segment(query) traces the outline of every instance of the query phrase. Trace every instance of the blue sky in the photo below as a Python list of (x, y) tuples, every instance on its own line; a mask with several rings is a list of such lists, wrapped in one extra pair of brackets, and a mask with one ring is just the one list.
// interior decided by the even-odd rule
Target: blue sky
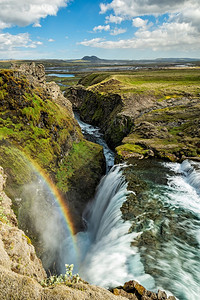
[(86, 55), (95, 55), (101, 58), (116, 59), (148, 59), (162, 57), (187, 57), (200, 58), (200, 0), (90, 0), (0, 0), (0, 59), (30, 59), (49, 58), (70, 59), (81, 58)]

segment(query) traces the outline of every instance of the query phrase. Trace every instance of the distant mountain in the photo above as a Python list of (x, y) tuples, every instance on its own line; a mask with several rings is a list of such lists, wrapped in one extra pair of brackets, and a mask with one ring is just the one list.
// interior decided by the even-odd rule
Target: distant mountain
[(85, 56), (81, 59), (83, 60), (93, 62), (102, 61), (102, 59), (101, 59), (96, 56)]

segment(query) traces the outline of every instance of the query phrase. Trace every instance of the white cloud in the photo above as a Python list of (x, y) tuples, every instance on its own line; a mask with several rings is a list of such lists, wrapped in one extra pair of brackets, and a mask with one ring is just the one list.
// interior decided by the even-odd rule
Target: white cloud
[(100, 13), (105, 13), (110, 10), (114, 11), (115, 16), (114, 17), (126, 19), (134, 17), (137, 23), (138, 16), (148, 16), (153, 15), (157, 17), (168, 13), (170, 20), (181, 23), (190, 23), (194, 26), (200, 29), (200, 0), (161, 0), (163, 1), (157, 0), (114, 0), (107, 4), (100, 4), (100, 9), (101, 9)]
[(119, 48), (123, 49), (127, 48), (132, 49), (142, 49), (149, 48), (155, 51), (160, 50), (164, 51), (173, 49), (174, 50), (179, 50), (188, 51), (195, 49), (200, 49), (200, 34), (192, 25), (187, 23), (182, 23), (175, 22), (171, 23), (165, 23), (157, 29), (150, 31), (145, 28), (141, 28), (137, 31), (132, 39), (123, 39), (116, 41), (110, 41), (103, 39), (98, 39), (86, 40), (80, 43), (81, 45), (100, 48), (110, 49), (114, 49)]
[(112, 15), (106, 16), (106, 20), (105, 23), (110, 23), (121, 24), (121, 23), (123, 20), (123, 18), (119, 16), (115, 16), (111, 14)]
[(42, 27), (40, 23), (36, 22), (38, 23), (34, 23), (33, 26), (34, 27), (40, 27), (38, 28)]
[(100, 4), (100, 9), (101, 9), (100, 13), (105, 13), (109, 10), (113, 10), (116, 15), (121, 16), (126, 16), (135, 17), (145, 15), (155, 15), (167, 13), (171, 13), (178, 12), (186, 7), (191, 7), (191, 5), (198, 6), (199, 6), (199, 0), (161, 0), (163, 1), (157, 0), (114, 0), (107, 4)]
[(127, 30), (127, 29), (120, 28), (116, 28), (114, 29), (109, 33), (114, 36), (125, 33)]
[(105, 48), (103, 47), (99, 47), (99, 44), (100, 46), (103, 40), (104, 42), (104, 39), (100, 38), (96, 38), (89, 40), (85, 40), (79, 43), (78, 44), (86, 46), (88, 46), (100, 48)]
[(47, 42), (55, 42), (55, 40), (51, 38), (47, 40), (49, 41)]
[[(95, 43), (95, 47), (106, 48), (113, 48), (148, 49), (172, 50), (174, 49), (182, 51), (189, 51), (192, 49), (200, 50), (200, 0), (152, 0), (111, 0), (106, 3), (100, 3), (100, 13), (105, 13), (109, 11), (113, 11), (113, 17), (120, 18), (124, 20), (132, 20), (132, 25), (138, 29), (133, 37), (133, 38), (127, 40), (111, 41), (107, 41), (103, 40)], [(158, 22), (152, 27), (152, 22), (148, 22), (148, 17), (153, 16), (157, 17), (167, 15), (161, 24), (161, 17)], [(105, 17), (107, 23), (109, 18)]]
[(147, 25), (148, 21), (149, 20), (144, 20), (138, 17), (136, 19), (135, 17), (132, 21), (133, 26), (138, 27), (145, 27)]
[(38, 41), (32, 41), (28, 33), (23, 33), (15, 35), (14, 35), (7, 33), (0, 33), (0, 52), (5, 51), (9, 52), (17, 49), (18, 48), (35, 48), (39, 45), (42, 45), (42, 42)]
[(39, 21), (41, 18), (45, 18), (49, 15), (56, 15), (58, 11), (61, 7), (65, 7), (70, 0), (34, 0), (30, 1), (24, 0), (0, 0), (0, 28), (4, 28), (12, 26), (12, 25), (25, 26), (32, 24), (37, 27), (40, 27)]
[(108, 5), (101, 3), (100, 6), (100, 10), (101, 8), (100, 13), (102, 14), (106, 13), (106, 12), (109, 8), (109, 3)]
[(98, 25), (100, 26), (95, 26), (93, 29), (94, 32), (100, 31), (98, 32), (105, 31), (109, 31), (110, 29), (110, 25)]

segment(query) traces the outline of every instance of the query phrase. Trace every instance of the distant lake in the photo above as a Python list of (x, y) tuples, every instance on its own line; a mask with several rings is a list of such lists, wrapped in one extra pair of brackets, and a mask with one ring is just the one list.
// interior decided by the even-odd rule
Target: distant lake
[(52, 73), (51, 74), (47, 74), (47, 76), (51, 76), (62, 77), (75, 77), (75, 75), (71, 74), (55, 73), (56, 74)]

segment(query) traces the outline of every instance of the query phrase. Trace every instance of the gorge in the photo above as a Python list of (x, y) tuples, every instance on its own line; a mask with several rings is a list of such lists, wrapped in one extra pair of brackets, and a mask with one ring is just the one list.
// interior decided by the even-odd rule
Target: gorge
[[(65, 263), (74, 264), (74, 271), (79, 272), (82, 278), (94, 284), (109, 288), (119, 287), (113, 291), (118, 299), (125, 297), (132, 299), (174, 299), (173, 295), (182, 300), (196, 300), (199, 294), (199, 202), (199, 152), (198, 145), (199, 95), (170, 96), (166, 95), (156, 100), (154, 95), (137, 95), (126, 93), (126, 97), (122, 98), (123, 85), (117, 79), (109, 78), (105, 75), (90, 75), (82, 79), (79, 86), (67, 89), (67, 100), (54, 83), (46, 83), (42, 66), (22, 66), (18, 70), (2, 72), (1, 109), (1, 163), (8, 177), (6, 191), (13, 201), (20, 227), (33, 242), (46, 270), (65, 273)], [(104, 294), (103, 290), (97, 290), (99, 299), (115, 299), (114, 295), (108, 292)], [(123, 282), (135, 279), (145, 287), (136, 284), (136, 290), (129, 288)], [(54, 299), (49, 290), (37, 287), (37, 293), (46, 294)], [(80, 116), (75, 114), (80, 126), (74, 118), (71, 105), (69, 98), (74, 107), (79, 110)], [(91, 293), (91, 287), (80, 283), (79, 288)], [(58, 298), (60, 288), (55, 286), (52, 292), (56, 291)], [(18, 262), (18, 273), (22, 274), (22, 268)], [(107, 145), (101, 132), (105, 133), (105, 138), (112, 150)], [(91, 122), (100, 129), (82, 121)], [(22, 78), (21, 74), (25, 75), (29, 82)], [(157, 289), (167, 291), (168, 296)], [(96, 297), (95, 291), (89, 300)], [(179, 110), (188, 112), (181, 115)], [(116, 146), (116, 158), (113, 150)], [(70, 291), (70, 298), (75, 292)], [(77, 299), (82, 299), (77, 293)], [(106, 171), (105, 176), (98, 182)], [(153, 291), (149, 292), (144, 287)]]

